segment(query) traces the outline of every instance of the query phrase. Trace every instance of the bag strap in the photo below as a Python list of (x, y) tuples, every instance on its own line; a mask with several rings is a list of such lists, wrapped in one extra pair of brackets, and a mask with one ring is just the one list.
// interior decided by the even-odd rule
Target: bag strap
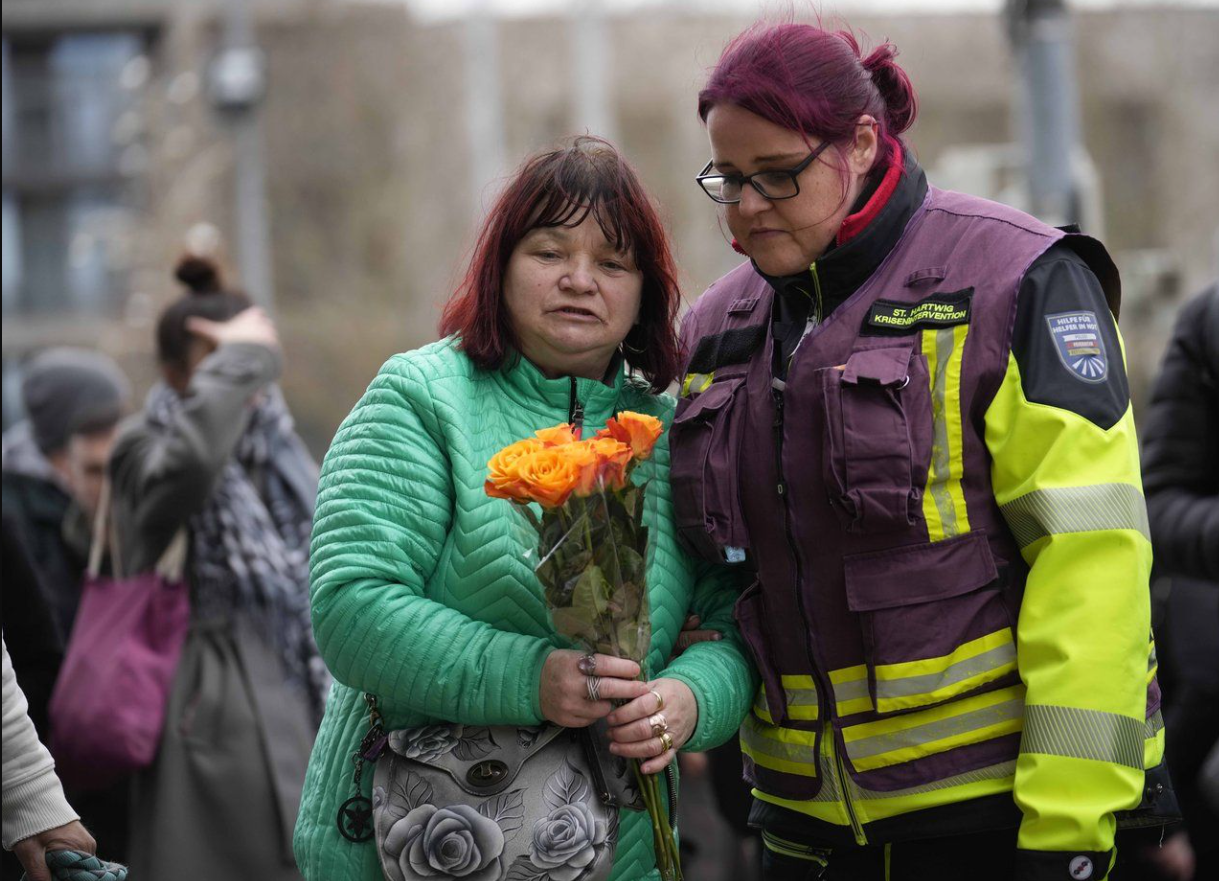
[[(108, 476), (103, 482), (99, 499), (98, 509), (93, 522), (93, 529), (86, 573), (91, 580), (99, 576), (105, 551), (109, 550), (113, 574), (121, 577), (124, 573), (112, 510), (112, 488)], [(154, 565), (153, 571), (167, 581), (182, 581), (184, 572), (189, 543), (187, 526), (183, 525), (177, 531)]]
[(103, 481), (100, 493), (98, 508), (94, 518), (87, 568), (87, 574), (90, 579), (96, 579), (99, 575), (105, 547), (109, 543), (112, 560), (117, 560), (116, 545), (111, 528), (110, 506), (111, 502), (111, 482), (108, 476)]

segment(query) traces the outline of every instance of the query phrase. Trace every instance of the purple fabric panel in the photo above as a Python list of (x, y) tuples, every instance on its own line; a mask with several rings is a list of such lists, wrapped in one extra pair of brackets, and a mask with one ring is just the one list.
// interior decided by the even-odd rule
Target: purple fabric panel
[(939, 542), (906, 546), (883, 551), (851, 555), (844, 558), (845, 583), (849, 607), (852, 611), (862, 612), (941, 600), (967, 593), (995, 581), (997, 572), (985, 535), (970, 533), (959, 537)]
[(971, 771), (1015, 760), (1018, 754), (1021, 735), (1017, 733), (974, 744), (960, 747), (889, 767), (863, 772), (855, 770), (847, 763), (849, 772), (856, 783), (867, 789), (889, 791), (924, 785)]
[(908, 368), (913, 341), (915, 337), (911, 335), (903, 340), (903, 344), (895, 347), (855, 352), (847, 361), (842, 377), (843, 383), (853, 385), (869, 382), (885, 386), (901, 385), (910, 379)]

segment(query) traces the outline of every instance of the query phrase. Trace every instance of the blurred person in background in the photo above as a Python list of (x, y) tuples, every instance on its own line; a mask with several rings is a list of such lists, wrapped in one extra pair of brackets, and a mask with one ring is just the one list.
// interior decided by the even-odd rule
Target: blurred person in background
[(17, 681), (4, 640), (0, 638), (2, 656), (3, 848), (14, 853), (31, 881), (51, 881), (45, 860), (47, 850), (71, 850), (87, 854), (95, 853), (97, 845), (66, 798), (55, 772), (53, 759), (41, 742), (28, 715), (25, 697)]
[[(351, 841), (339, 830), (340, 807), (357, 794), (370, 798), (374, 770), (364, 767), (355, 793), (352, 760), (369, 726), (364, 693), (377, 697), (387, 731), (435, 723), (532, 726), (547, 722), (580, 729), (606, 718), (615, 754), (640, 759), (643, 773), (658, 773), (683, 749), (706, 749), (734, 735), (754, 689), (752, 670), (730, 621), (739, 586), (731, 574), (701, 566), (679, 548), (669, 507), (667, 433), (639, 472), (650, 480), (644, 517), (652, 547), (647, 574), (652, 626), (647, 684), (633, 661), (597, 655), (592, 675), (578, 652), (559, 648), (528, 555), (507, 501), (486, 496), (487, 461), (503, 447), (558, 423), (598, 428), (620, 410), (648, 413), (667, 422), (674, 402), (661, 392), (673, 379), (678, 357), (674, 321), (679, 295), (668, 241), (655, 209), (630, 165), (604, 140), (582, 137), (527, 161), (509, 182), (485, 222), (464, 282), (445, 308), (440, 342), (390, 358), (336, 434), (323, 466), (312, 558), (312, 603), (319, 644), (336, 680), (310, 765), (295, 845), (304, 874), (314, 881), (375, 881), (383, 876), (376, 841)], [(658, 877), (648, 814), (622, 810), (612, 879), (636, 881)], [(398, 870), (390, 878), (456, 877), (441, 869), (445, 856), (401, 841), (386, 856)], [(498, 881), (497, 856), (457, 830), (449, 841), (442, 829), (435, 837), (455, 860), (476, 861), (469, 875)], [(668, 663), (681, 623), (692, 609), (722, 637), (694, 645)], [(563, 845), (573, 857), (592, 852), (592, 829), (572, 826)], [(554, 877), (575, 878), (585, 862), (557, 866)], [(650, 717), (659, 710), (664, 716), (661, 737)]]
[(737, 603), (737, 623), (759, 666), (763, 687), (741, 731), (746, 774), (756, 797), (750, 820), (762, 830), (766, 879), (1100, 881), (1114, 864), (1117, 814), (1142, 807), (1136, 820), (1157, 823), (1165, 807), (1164, 739), (1151, 660), (1149, 582), (1151, 555), (1132, 412), (1115, 316), (1120, 290), (1114, 265), (1098, 241), (1052, 228), (1006, 206), (932, 187), (901, 136), (917, 115), (914, 88), (886, 42), (865, 56), (851, 33), (792, 23), (756, 26), (731, 41), (698, 98), (712, 157), (697, 178), (749, 261), (711, 285), (682, 326), (687, 363), (671, 441), (677, 523), (706, 558), (756, 567), (759, 581)]
[(134, 781), (130, 862), (135, 879), (274, 881), (299, 878), (289, 846), (305, 770), (328, 679), (311, 636), (307, 592), (308, 544), (316, 492), (316, 467), (299, 437), (277, 384), (283, 358), (275, 325), (242, 293), (225, 287), (215, 263), (189, 255), (180, 262), (175, 274), (188, 290), (166, 308), (157, 324), (157, 350), (164, 381), (150, 391), (143, 411), (122, 426), (111, 461), (113, 512), (123, 575), (150, 570), (180, 530), (186, 530), (192, 620), (168, 705), (164, 732), (156, 761)]
[(1145, 853), (1167, 879), (1219, 878), (1219, 812), (1206, 800), (1202, 775), (1207, 756), (1219, 745), (1219, 285), (1214, 285), (1183, 306), (1143, 420), (1144, 478), (1157, 573), (1170, 581), (1165, 627), (1161, 636), (1161, 664), (1165, 667), (1166, 721), (1173, 735), (1169, 763), (1187, 829)]
[[(2, 482), (5, 525), (5, 568), (13, 570), (14, 579), (6, 578), (10, 613), (25, 616), (26, 626), (12, 622), (14, 663), (26, 686), (31, 718), (44, 737), (50, 689), (43, 684), (42, 672), (50, 672), (52, 686), (79, 607), (96, 514), (119, 421), (130, 410), (131, 392), (128, 380), (111, 357), (91, 350), (56, 348), (39, 353), (27, 364), (21, 390), (27, 418), (5, 433)], [(125, 781), (98, 790), (84, 791), (70, 786), (68, 796), (87, 824), (108, 842), (108, 854), (116, 860), (125, 860), (129, 784)], [(32, 636), (42, 619), (37, 591), (42, 590), (54, 621), (54, 640), (36, 648)], [(35, 654), (43, 660), (39, 671), (31, 670), (30, 659)]]
[(98, 352), (58, 347), (38, 354), (26, 366), (21, 391), (27, 417), (5, 433), (3, 455), (3, 508), (5, 515), (17, 520), (41, 576), (64, 639), (69, 637), (79, 601), (92, 533), (93, 524), (118, 423), (130, 408), (130, 383), (112, 359)]

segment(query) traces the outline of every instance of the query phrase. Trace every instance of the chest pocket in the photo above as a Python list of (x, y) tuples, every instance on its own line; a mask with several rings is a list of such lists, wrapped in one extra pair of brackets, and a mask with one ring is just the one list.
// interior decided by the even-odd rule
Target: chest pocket
[(739, 499), (739, 458), (745, 414), (744, 376), (717, 379), (695, 396), (680, 399), (670, 433), (671, 469), (670, 475), (677, 529), (682, 540), (695, 555), (718, 562), (741, 562), (748, 546)]
[(851, 532), (884, 532), (908, 529), (917, 522), (931, 453), (932, 421), (927, 364), (924, 355), (914, 351), (914, 336), (901, 339), (896, 345), (853, 352), (845, 365), (818, 371), (825, 411), (824, 470), (830, 502)]

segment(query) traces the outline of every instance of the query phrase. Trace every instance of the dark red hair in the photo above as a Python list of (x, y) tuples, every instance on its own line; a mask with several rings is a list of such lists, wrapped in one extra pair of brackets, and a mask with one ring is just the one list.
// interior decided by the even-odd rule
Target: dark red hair
[(676, 378), (679, 356), (675, 324), (680, 297), (674, 261), (663, 225), (634, 170), (608, 141), (583, 135), (527, 160), (511, 179), (483, 224), (464, 280), (444, 308), (439, 331), (444, 336), (458, 334), (460, 348), (479, 368), (497, 370), (519, 345), (503, 304), (503, 284), (506, 267), (517, 244), (533, 229), (558, 226), (575, 227), (591, 214), (615, 249), (631, 252), (643, 280), (639, 322), (627, 335), (624, 348), (627, 363), (645, 377), (655, 391), (662, 391)]
[(853, 141), (859, 116), (867, 114), (878, 120), (878, 149), (874, 167), (887, 167), (895, 140), (912, 125), (917, 113), (917, 97), (909, 77), (895, 61), (897, 50), (887, 40), (864, 58), (855, 35), (845, 30), (831, 32), (815, 25), (791, 23), (755, 25), (730, 41), (699, 97), (698, 112), (704, 123), (711, 109), (720, 102), (736, 105), (789, 130), (837, 144)]

